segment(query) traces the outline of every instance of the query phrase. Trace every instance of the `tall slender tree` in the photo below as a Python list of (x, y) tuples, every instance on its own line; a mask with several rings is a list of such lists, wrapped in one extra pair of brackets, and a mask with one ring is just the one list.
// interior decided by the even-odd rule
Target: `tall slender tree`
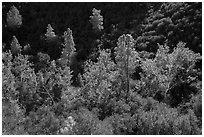
[(126, 96), (127, 98), (129, 93), (130, 87), (129, 85), (130, 81), (130, 73), (131, 75), (134, 71), (139, 62), (139, 56), (138, 52), (135, 51), (134, 46), (134, 40), (130, 34), (124, 34), (118, 38), (117, 47), (115, 49), (115, 53), (116, 57), (115, 58), (118, 70), (122, 77), (122, 79), (125, 78)]

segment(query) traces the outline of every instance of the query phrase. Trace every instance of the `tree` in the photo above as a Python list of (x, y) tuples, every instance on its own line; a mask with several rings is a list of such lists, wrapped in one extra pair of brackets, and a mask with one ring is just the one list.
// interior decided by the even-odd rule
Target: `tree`
[(93, 29), (97, 31), (99, 31), (103, 30), (103, 16), (100, 15), (101, 11), (102, 10), (98, 10), (94, 8), (93, 7), (92, 14), (94, 15), (89, 17), (92, 19), (88, 20), (91, 22), (92, 26)]
[(50, 24), (48, 24), (47, 29), (47, 31), (45, 35), (47, 41), (51, 41), (55, 39), (56, 37), (55, 32), (52, 31), (55, 29), (52, 28)]
[(113, 61), (111, 61), (110, 54), (110, 50), (99, 50), (100, 54), (97, 60), (99, 60), (95, 63), (91, 61), (90, 60), (86, 62), (85, 67), (85, 72), (83, 76), (85, 80), (85, 89), (84, 93), (87, 97), (87, 100), (91, 103), (98, 105), (101, 105), (108, 102), (110, 97), (115, 93), (111, 90), (112, 83), (115, 79), (115, 77), (117, 74), (117, 72), (115, 70), (115, 65)]
[[(187, 48), (185, 48), (185, 43), (179, 42), (177, 46), (172, 53), (169, 53), (169, 47), (166, 45), (163, 46), (159, 45), (159, 48), (154, 59), (146, 59), (146, 60), (142, 62), (141, 66), (144, 73), (141, 73), (141, 80), (143, 84), (142, 89), (143, 90), (141, 94), (148, 96), (152, 96), (153, 97), (158, 93), (165, 97), (166, 100), (168, 95), (169, 96), (173, 97), (171, 101), (169, 101), (169, 103), (173, 103), (175, 99), (179, 102), (185, 99), (180, 99), (182, 98), (188, 98), (189, 96), (193, 91), (187, 92), (189, 90), (185, 89), (181, 90), (176, 90), (176, 86), (177, 87), (179, 87), (184, 84), (190, 85), (190, 83), (194, 82), (197, 77), (196, 75), (195, 64), (201, 57), (200, 54), (197, 54)], [(176, 97), (180, 98), (179, 99), (174, 98)], [(176, 91), (176, 93), (172, 92)]]
[(69, 27), (67, 30), (67, 31), (64, 32), (64, 37), (63, 35), (64, 39), (64, 42), (63, 47), (64, 47), (62, 51), (60, 59), (57, 61), (59, 61), (61, 65), (66, 65), (70, 66), (70, 64), (71, 64), (73, 60), (71, 60), (73, 55), (74, 55), (76, 50), (75, 45), (72, 34), (72, 29), (71, 31)]
[(143, 24), (142, 25), (142, 34), (136, 39), (137, 43), (137, 47), (138, 49), (150, 51), (156, 53), (156, 52), (158, 48), (157, 43), (162, 44), (162, 45), (166, 43), (169, 45), (170, 49), (173, 49), (176, 44), (180, 41), (181, 41), (185, 42), (187, 47), (188, 47), (195, 52), (197, 52), (201, 53), (201, 44), (202, 34), (201, 30), (202, 26), (202, 4), (198, 2), (192, 3), (176, 2), (170, 2), (168, 3), (162, 3), (162, 4), (159, 8), (159, 9), (154, 10), (154, 6), (150, 7), (148, 14), (147, 12), (147, 17)]
[[(139, 65), (139, 56), (137, 52), (135, 51), (134, 46), (134, 40), (131, 35), (127, 34), (126, 35), (124, 34), (118, 38), (117, 47), (115, 49), (115, 57), (116, 65), (120, 75), (121, 75), (121, 79), (119, 80), (123, 81), (125, 78), (125, 82), (124, 83), (126, 88), (125, 90), (126, 92), (126, 97), (128, 97), (129, 91), (130, 90), (129, 86), (130, 80), (130, 76), (134, 71), (137, 65)], [(123, 86), (125, 86), (124, 85), (120, 85)]]
[(17, 54), (21, 53), (22, 48), (18, 41), (18, 40), (14, 35), (11, 43), (11, 51), (13, 55), (17, 55)]
[(11, 7), (8, 13), (7, 14), (7, 25), (11, 28), (19, 28), (22, 24), (22, 17), (19, 12), (19, 11), (15, 6), (11, 6)]

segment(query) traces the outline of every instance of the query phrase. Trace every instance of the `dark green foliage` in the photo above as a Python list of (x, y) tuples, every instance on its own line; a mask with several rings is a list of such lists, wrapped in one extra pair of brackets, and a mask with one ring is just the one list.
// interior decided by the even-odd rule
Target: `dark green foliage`
[(157, 43), (163, 44), (166, 43), (173, 49), (176, 44), (180, 41), (187, 43), (187, 47), (196, 52), (202, 53), (201, 52), (201, 45), (202, 33), (201, 29), (197, 29), (202, 27), (202, 22), (202, 4), (200, 3), (181, 3), (175, 2), (177, 3), (170, 2), (172, 3), (162, 3), (162, 4), (158, 10), (155, 10), (153, 5), (149, 10), (148, 16), (147, 18), (142, 25), (142, 35), (138, 37), (136, 41), (137, 41), (138, 48), (147, 50), (152, 52), (156, 52), (157, 48)]

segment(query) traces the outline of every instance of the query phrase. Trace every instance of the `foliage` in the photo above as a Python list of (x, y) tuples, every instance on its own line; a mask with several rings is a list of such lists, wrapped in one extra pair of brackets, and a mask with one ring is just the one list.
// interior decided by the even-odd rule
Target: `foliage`
[(27, 134), (27, 133), (24, 126), (25, 118), (24, 113), (25, 113), (23, 109), (21, 109), (16, 100), (10, 99), (6, 101), (3, 101), (2, 104), (2, 134), (5, 135), (23, 135)]
[(12, 56), (11, 52), (10, 51), (7, 53), (3, 53), (2, 56), (3, 56), (2, 59), (3, 60), (2, 67), (2, 101), (6, 100), (10, 99), (8, 98), (16, 99), (16, 97), (18, 93), (16, 90), (15, 85), (15, 77), (12, 73), (12, 63), (11, 61), (13, 57)]
[(50, 56), (47, 54), (46, 54), (39, 52), (37, 55), (38, 59), (38, 63), (35, 64), (35, 67), (40, 69), (42, 71), (46, 71), (46, 70), (50, 63)]
[(176, 119), (174, 122), (173, 126), (174, 134), (180, 135), (180, 134), (184, 135), (185, 133), (185, 135), (194, 134), (201, 134), (199, 129), (197, 125), (197, 119), (195, 115), (192, 110), (188, 110), (188, 114), (183, 115)]
[[(138, 54), (135, 50), (133, 46), (134, 46), (134, 40), (131, 35), (127, 34), (128, 35), (123, 35), (118, 38), (117, 47), (115, 49), (115, 59), (119, 73), (121, 77), (120, 79), (123, 84), (125, 85), (126, 96), (127, 98), (129, 93), (130, 87), (130, 75), (132, 74), (139, 63), (139, 58)], [(122, 84), (121, 86), (123, 86)]]
[[(174, 134), (178, 134), (177, 129), (182, 128), (180, 129), (185, 130), (186, 133), (183, 132), (183, 134), (200, 134), (199, 128), (196, 126), (198, 125), (196, 117), (194, 113), (190, 110), (186, 113), (185, 114), (179, 113), (179, 111), (178, 110), (174, 108), (170, 108), (169, 106), (164, 103), (160, 103), (152, 98), (142, 98), (140, 95), (136, 94), (132, 94), (131, 99), (132, 97), (132, 103), (130, 103), (132, 113), (126, 111), (125, 113), (120, 114), (116, 114), (110, 117), (109, 120), (112, 124), (114, 128), (114, 134), (130, 134), (145, 135), (143, 134), (154, 135), (164, 135), (168, 134), (170, 135)], [(190, 129), (184, 129), (184, 125), (178, 125), (175, 129), (175, 126), (178, 120), (183, 122), (184, 124), (189, 125), (186, 127)], [(186, 117), (186, 120), (183, 121), (183, 117)]]
[(202, 127), (202, 95), (203, 94), (199, 93), (194, 96), (192, 96), (191, 100), (190, 104), (191, 102), (193, 112), (194, 112), (199, 122), (198, 121), (198, 126), (201, 127)]
[(157, 48), (157, 43), (159, 43), (163, 45), (164, 43), (168, 43), (168, 44), (172, 50), (176, 44), (180, 41), (187, 43), (187, 47), (188, 47), (195, 52), (197, 52), (201, 53), (201, 44), (202, 34), (201, 30), (196, 28), (203, 26), (202, 25), (202, 17), (201, 13), (202, 13), (201, 3), (179, 3), (170, 2), (168, 3), (162, 3), (162, 5), (158, 8), (160, 9), (155, 9), (153, 5), (147, 14), (147, 18), (146, 19), (142, 25), (142, 35), (137, 38), (137, 40), (138, 48), (148, 50), (146, 51), (156, 52)]
[(64, 39), (64, 42), (63, 47), (64, 47), (61, 54), (61, 58), (59, 60), (60, 64), (65, 65), (70, 65), (72, 61), (71, 58), (72, 60), (71, 56), (72, 57), (76, 50), (74, 40), (73, 42), (72, 30), (71, 32), (70, 28), (68, 28), (67, 31), (64, 32), (64, 37), (63, 35)]
[(96, 30), (100, 30), (99, 31), (103, 30), (103, 16), (100, 15), (101, 11), (102, 10), (98, 10), (94, 8), (93, 7), (92, 14), (94, 15), (89, 17), (91, 18), (90, 21), (92, 25), (92, 28)]
[[(197, 120), (194, 114), (190, 112), (186, 114), (181, 114), (180, 116), (178, 112), (176, 109), (170, 108), (164, 104), (159, 104), (157, 103), (151, 107), (146, 111), (139, 109), (139, 112), (133, 117), (137, 119), (137, 133), (140, 134), (150, 134), (150, 135), (154, 134), (158, 134), (162, 135), (167, 134), (180, 134), (176, 131), (180, 128), (183, 130), (186, 130), (186, 133), (181, 133), (184, 134), (199, 134), (199, 131), (197, 127)], [(183, 121), (183, 124), (188, 124), (184, 126), (185, 125), (175, 124), (179, 121)], [(186, 120), (183, 120), (184, 117), (186, 117)], [(188, 129), (183, 129), (185, 128), (190, 128)], [(174, 126), (178, 125), (177, 126), (177, 127)]]
[[(173, 37), (166, 37), (166, 34), (172, 26), (177, 29), (182, 30), (182, 26), (177, 26), (181, 14), (184, 20), (188, 19), (193, 22), (198, 20), (198, 26), (190, 23), (189, 25), (200, 29), (199, 22), (200, 14), (199, 3), (150, 3), (146, 4), (140, 3), (136, 3), (124, 4), (121, 11), (118, 3), (113, 4), (109, 3), (99, 4), (94, 3), (88, 4), (79, 4), (82, 10), (78, 10), (76, 3), (70, 3), (68, 10), (72, 16), (68, 16), (70, 20), (74, 20), (74, 25), (67, 23), (70, 27), (64, 32), (64, 36), (60, 36), (60, 30), (64, 28), (58, 24), (59, 20), (52, 22), (52, 19), (57, 15), (53, 13), (50, 20), (45, 16), (45, 20), (41, 18), (39, 13), (28, 4), (17, 3), (16, 7), (23, 9), (23, 17), (26, 13), (25, 7), (28, 6), (29, 12), (29, 19), (25, 16), (25, 25), (21, 27), (22, 31), (17, 32), (17, 30), (4, 31), (4, 41), (6, 36), (10, 36), (14, 36), (12, 40), (8, 37), (7, 42), (2, 42), (7, 46), (3, 49), (2, 60), (2, 128), (3, 134), (33, 134), (38, 135), (42, 134), (51, 135), (158, 135), (178, 135), (183, 134), (192, 135), (202, 134), (202, 70), (196, 65), (200, 65), (202, 60), (200, 54), (194, 52), (190, 45), (191, 43), (180, 37), (181, 32), (178, 34), (180, 39), (187, 43), (177, 42), (178, 39)], [(45, 35), (40, 31), (44, 29), (29, 22), (37, 14), (40, 16), (36, 19), (38, 23), (42, 20), (47, 22), (41, 24), (47, 25), (48, 21), (54, 26), (55, 32), (49, 23)], [(86, 16), (87, 9), (93, 9), (90, 21), (97, 32), (90, 31), (90, 24), (86, 27), (86, 22), (77, 23), (80, 18), (88, 21), (89, 15)], [(150, 51), (142, 51), (141, 45), (146, 43), (152, 44)], [(140, 30), (142, 20), (145, 13), (147, 16), (144, 30)], [(42, 3), (44, 10), (48, 13), (50, 6), (53, 12), (55, 6), (49, 3), (49, 8)], [(28, 44), (32, 36), (42, 38), (41, 40), (35, 39), (36, 43)], [(122, 18), (112, 16), (110, 19), (108, 14), (113, 15), (112, 12), (117, 12)], [(94, 60), (88, 55), (90, 48), (95, 56)], [(187, 13), (194, 13), (198, 13), (194, 20)], [(92, 7), (102, 9), (104, 18), (100, 15), (100, 11)], [(9, 4), (3, 7), (4, 12), (8, 10)], [(16, 37), (26, 46), (21, 47)], [(31, 30), (28, 35), (24, 34), (25, 29)], [(77, 78), (81, 85), (74, 86)], [(60, 15), (66, 15), (64, 11), (60, 10)], [(109, 6), (111, 6), (110, 12), (105, 10)], [(154, 9), (147, 13), (147, 8)], [(64, 18), (60, 18), (60, 23), (63, 23)], [(138, 14), (134, 13), (138, 6)], [(155, 46), (155, 42), (163, 43)], [(85, 50), (86, 45), (91, 46)], [(62, 9), (65, 4), (60, 4)], [(26, 36), (27, 41), (22, 40)], [(145, 38), (143, 42), (139, 38)], [(33, 29), (39, 32), (32, 32)], [(188, 25), (184, 23), (184, 28)], [(80, 34), (75, 33), (80, 30)], [(146, 40), (146, 35), (150, 39)], [(135, 35), (138, 39), (134, 40)], [(198, 10), (194, 11), (197, 6)], [(73, 34), (71, 29), (73, 26)], [(112, 24), (111, 27), (107, 24)]]
[(200, 118), (202, 117), (202, 94), (200, 93), (192, 97), (191, 101), (194, 112), (197, 117)]
[(19, 28), (22, 24), (22, 17), (19, 12), (19, 11), (15, 6), (11, 6), (11, 7), (8, 13), (7, 14), (7, 23), (8, 27), (13, 28)]
[(18, 40), (14, 35), (11, 43), (11, 51), (13, 55), (17, 55), (17, 54), (21, 53), (22, 48), (18, 41)]
[(112, 82), (114, 81), (116, 73), (118, 72), (114, 71), (115, 67), (115, 66), (114, 62), (111, 61), (110, 56), (110, 51), (108, 50), (101, 50), (98, 58), (98, 62), (95, 63), (91, 61), (89, 61), (86, 63), (85, 72), (83, 76), (85, 80), (85, 91), (84, 91), (87, 98), (86, 99), (92, 104), (102, 104), (106, 102), (108, 99), (110, 95), (111, 97), (114, 93), (111, 90)]
[(108, 123), (111, 123), (113, 128), (113, 133), (117, 135), (127, 135), (133, 133), (133, 131), (132, 130), (135, 125), (134, 122), (135, 124), (135, 122), (129, 113), (125, 113), (121, 114), (116, 114), (106, 119), (109, 119), (110, 122)]
[(50, 24), (48, 24), (47, 29), (47, 31), (45, 35), (46, 39), (47, 40), (49, 40), (47, 41), (54, 39), (52, 38), (56, 37), (55, 32), (52, 31), (55, 29), (52, 28)]
[(74, 127), (76, 123), (72, 116), (70, 116), (65, 120), (64, 125), (64, 127), (59, 130), (60, 135), (61, 134), (66, 134), (64, 135), (68, 134), (66, 135), (72, 134), (73, 130), (73, 126)]
[(102, 121), (99, 121), (95, 127), (95, 129), (92, 134), (93, 135), (113, 135), (113, 128), (109, 121), (107, 120), (109, 119), (106, 119)]
[(59, 120), (50, 109), (48, 106), (44, 106), (40, 108), (35, 112), (31, 112), (27, 118), (26, 120), (25, 127), (26, 131), (30, 134), (40, 135), (47, 134), (57, 134), (57, 130), (58, 131), (60, 126), (59, 125)]
[(188, 98), (192, 93), (194, 91), (187, 92), (187, 89), (185, 89), (178, 91), (175, 88), (180, 86), (183, 84), (189, 84), (193, 82), (196, 78), (196, 71), (194, 68), (196, 61), (200, 59), (201, 55), (195, 53), (187, 48), (185, 48), (185, 44), (180, 42), (177, 46), (172, 53), (169, 53), (169, 48), (167, 45), (163, 46), (159, 45), (159, 48), (154, 59), (147, 59), (143, 61), (141, 66), (144, 73), (140, 75), (142, 76), (141, 80), (143, 83), (142, 90), (143, 90), (141, 94), (145, 95), (146, 96), (150, 96), (155, 97), (157, 93), (161, 94), (165, 99), (167, 99), (166, 97), (170, 95), (172, 99), (169, 103), (173, 103), (176, 96), (179, 97), (176, 101), (183, 100), (184, 102), (184, 98)]

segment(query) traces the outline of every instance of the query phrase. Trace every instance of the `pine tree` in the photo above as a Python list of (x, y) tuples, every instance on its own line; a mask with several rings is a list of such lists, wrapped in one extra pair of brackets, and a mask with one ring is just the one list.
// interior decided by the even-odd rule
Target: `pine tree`
[(19, 28), (22, 24), (22, 16), (20, 14), (18, 9), (14, 6), (12, 6), (7, 14), (7, 25), (12, 28)]
[(134, 71), (139, 62), (139, 56), (137, 52), (135, 51), (134, 46), (134, 40), (130, 34), (125, 35), (125, 34), (121, 36), (120, 36), (117, 43), (117, 47), (115, 49), (115, 53), (116, 57), (115, 58), (118, 70), (122, 77), (122, 79), (120, 80), (126, 79), (125, 82), (126, 92), (126, 96), (127, 98), (129, 93), (130, 87), (129, 88), (130, 77), (130, 73), (131, 75)]
[(13, 55), (17, 55), (17, 54), (21, 53), (22, 48), (18, 41), (18, 40), (14, 35), (11, 43), (11, 51)]
[(74, 55), (76, 50), (75, 45), (72, 34), (72, 30), (69, 28), (68, 27), (67, 31), (64, 32), (64, 37), (63, 35), (64, 39), (64, 42), (63, 47), (64, 47), (62, 52), (61, 57), (59, 60), (60, 64), (63, 65), (70, 65), (71, 61), (72, 61), (71, 59), (73, 55)]
[(48, 24), (47, 29), (47, 31), (45, 35), (47, 41), (50, 41), (56, 38), (55, 32), (52, 30), (54, 30), (50, 24)]
[(103, 16), (100, 15), (101, 11), (102, 10), (98, 10), (94, 8), (93, 7), (92, 14), (94, 15), (89, 17), (91, 18), (90, 21), (92, 25), (92, 28), (95, 30), (99, 30), (99, 31), (103, 30)]

